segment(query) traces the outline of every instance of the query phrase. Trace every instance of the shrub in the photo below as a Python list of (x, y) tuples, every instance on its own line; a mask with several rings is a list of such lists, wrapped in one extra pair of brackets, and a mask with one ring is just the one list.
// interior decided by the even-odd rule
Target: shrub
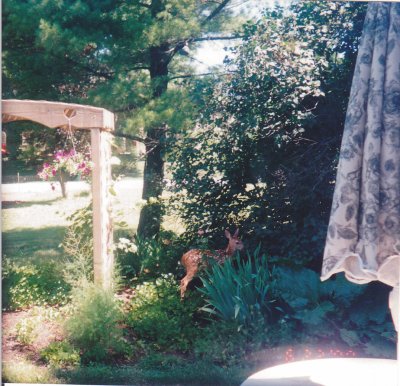
[[(208, 95), (198, 123), (195, 128), (175, 137), (174, 151), (169, 153), (170, 169), (174, 183), (170, 185), (172, 201), (166, 208), (178, 213), (184, 223), (186, 232), (194, 236), (199, 228), (208, 229), (214, 234), (225, 227), (239, 224), (247, 243), (256, 246), (261, 240), (269, 249), (269, 255), (288, 260), (297, 266), (306, 264), (319, 265), (326, 235), (326, 228), (332, 202), (333, 181), (336, 174), (336, 159), (340, 145), (359, 40), (365, 15), (365, 4), (355, 3), (347, 4), (313, 0), (291, 2), (290, 6), (267, 9), (257, 22), (243, 26), (243, 43), (232, 50), (236, 53), (226, 60), (226, 71), (234, 70), (231, 76), (222, 78), (202, 95)], [(341, 60), (337, 61), (335, 52), (341, 52)]]
[(125, 250), (118, 250), (118, 255), (117, 260), (121, 270), (122, 276), (129, 279), (136, 278), (143, 280), (147, 280), (152, 278), (156, 278), (163, 274), (176, 273), (178, 269), (178, 262), (183, 253), (184, 248), (180, 241), (171, 233), (163, 232), (157, 237), (149, 238), (142, 238), (137, 235), (133, 238), (133, 243), (136, 247), (136, 251)]
[(280, 307), (275, 308), (281, 315), (280, 320), (286, 322), (295, 332), (292, 336), (299, 340), (319, 340), (340, 342), (373, 356), (393, 357), (395, 344), (395, 333), (387, 307), (387, 289), (377, 283), (361, 286), (350, 282), (342, 275), (338, 275), (333, 279), (322, 283), (318, 274), (311, 270), (305, 269), (297, 270), (281, 267), (276, 270), (276, 288), (280, 298)]
[(47, 363), (52, 366), (62, 367), (69, 366), (74, 366), (79, 365), (80, 361), (80, 356), (78, 351), (72, 345), (67, 342), (63, 341), (64, 342), (52, 342), (46, 347), (40, 351), (40, 355), (43, 360)]
[(89, 205), (74, 212), (68, 219), (72, 223), (67, 229), (62, 245), (66, 255), (66, 259), (64, 273), (64, 278), (71, 286), (75, 287), (93, 281), (93, 264), (92, 260), (93, 256), (93, 242), (92, 209), (92, 204)]
[(27, 318), (19, 321), (16, 325), (16, 340), (22, 344), (25, 345), (29, 345), (33, 343), (37, 336), (38, 318)]
[(73, 292), (74, 311), (72, 316), (65, 322), (65, 328), (68, 336), (72, 343), (78, 347), (82, 353), (82, 359), (85, 361), (104, 361), (111, 355), (115, 354), (117, 355), (126, 354), (128, 349), (126, 342), (123, 337), (123, 332), (119, 325), (123, 317), (122, 313), (111, 291), (104, 290), (91, 284), (78, 289)]
[(64, 280), (58, 266), (53, 262), (42, 262), (39, 267), (33, 263), (29, 262), (21, 264), (5, 258), (3, 265), (3, 287), (2, 298), (3, 308), (13, 310), (19, 309), (35, 305), (60, 305), (67, 303), (70, 287)]
[(260, 256), (260, 248), (257, 248), (251, 257), (248, 253), (246, 262), (237, 255), (226, 261), (222, 265), (214, 264), (201, 279), (205, 287), (198, 290), (206, 296), (207, 306), (202, 308), (203, 310), (216, 315), (220, 318), (226, 321), (235, 321), (240, 325), (255, 326), (267, 319), (271, 311), (270, 305), (273, 300), (273, 295), (272, 291), (274, 284), (273, 276), (269, 269), (267, 259), (264, 254)]
[(251, 352), (259, 350), (264, 342), (264, 332), (263, 324), (259, 326), (258, 331), (250, 330), (243, 328), (239, 330), (235, 322), (227, 322), (219, 320), (214, 322), (207, 326), (201, 329), (200, 334), (194, 344), (194, 354), (197, 359), (207, 360), (221, 366), (235, 366), (242, 362), (245, 355)]
[(137, 337), (153, 349), (165, 351), (187, 351), (192, 347), (193, 341), (198, 333), (199, 322), (196, 318), (198, 309), (202, 301), (199, 297), (188, 298), (185, 302), (180, 302), (179, 288), (172, 276), (173, 275), (166, 275), (152, 282), (147, 282), (136, 287), (136, 294), (132, 301), (131, 308), (128, 318), (128, 323)]

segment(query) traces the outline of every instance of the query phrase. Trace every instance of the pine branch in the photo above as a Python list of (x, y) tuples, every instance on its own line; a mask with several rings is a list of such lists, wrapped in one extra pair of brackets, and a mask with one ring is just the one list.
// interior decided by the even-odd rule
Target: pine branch
[[(68, 62), (84, 70), (85, 70), (91, 74), (96, 76), (106, 78), (104, 79), (110, 80), (114, 79), (114, 72), (106, 72), (99, 70), (97, 70), (91, 67), (80, 62), (75, 60), (68, 56), (66, 56), (65, 59)], [(52, 54), (52, 56), (56, 58), (56, 56)]]
[(231, 0), (223, 0), (205, 19), (201, 22), (201, 25), (204, 25), (211, 20), (217, 16)]

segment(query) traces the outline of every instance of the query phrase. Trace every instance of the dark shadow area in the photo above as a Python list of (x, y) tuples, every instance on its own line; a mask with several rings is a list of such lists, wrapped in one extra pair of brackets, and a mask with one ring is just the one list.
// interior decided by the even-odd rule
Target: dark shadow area
[(66, 227), (56, 226), (54, 227), (49, 227), (38, 229), (23, 229), (10, 231), (2, 233), (2, 251), (3, 257), (6, 256), (31, 257), (37, 252), (41, 250), (58, 249), (64, 237)]
[(85, 384), (122, 385), (188, 385), (195, 386), (214, 385), (239, 386), (248, 375), (251, 370), (244, 368), (221, 368), (209, 362), (199, 361), (195, 363), (178, 363), (166, 365), (156, 366), (149, 368), (140, 363), (126, 366), (92, 365), (94, 366), (81, 366), (74, 369), (56, 369), (56, 376), (62, 379), (69, 384)]
[(2, 209), (22, 208), (29, 207), (35, 205), (50, 205), (54, 203), (63, 199), (62, 197), (57, 197), (57, 198), (49, 200), (43, 201), (2, 201)]

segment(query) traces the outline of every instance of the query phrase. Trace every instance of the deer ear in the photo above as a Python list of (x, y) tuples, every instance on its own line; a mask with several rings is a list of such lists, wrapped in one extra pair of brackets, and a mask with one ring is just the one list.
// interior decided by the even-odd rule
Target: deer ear
[(239, 232), (239, 228), (237, 228), (233, 236), (234, 237), (238, 237)]
[(230, 239), (231, 237), (231, 235), (228, 229), (227, 230), (226, 228), (225, 233), (226, 238)]

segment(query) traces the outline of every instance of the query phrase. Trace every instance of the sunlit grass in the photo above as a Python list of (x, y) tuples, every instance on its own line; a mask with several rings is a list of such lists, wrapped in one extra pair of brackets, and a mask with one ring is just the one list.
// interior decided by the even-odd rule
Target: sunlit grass
[(2, 381), (10, 383), (63, 383), (62, 379), (56, 377), (50, 369), (46, 367), (39, 366), (21, 359), (17, 361), (8, 362), (3, 362), (2, 367)]

